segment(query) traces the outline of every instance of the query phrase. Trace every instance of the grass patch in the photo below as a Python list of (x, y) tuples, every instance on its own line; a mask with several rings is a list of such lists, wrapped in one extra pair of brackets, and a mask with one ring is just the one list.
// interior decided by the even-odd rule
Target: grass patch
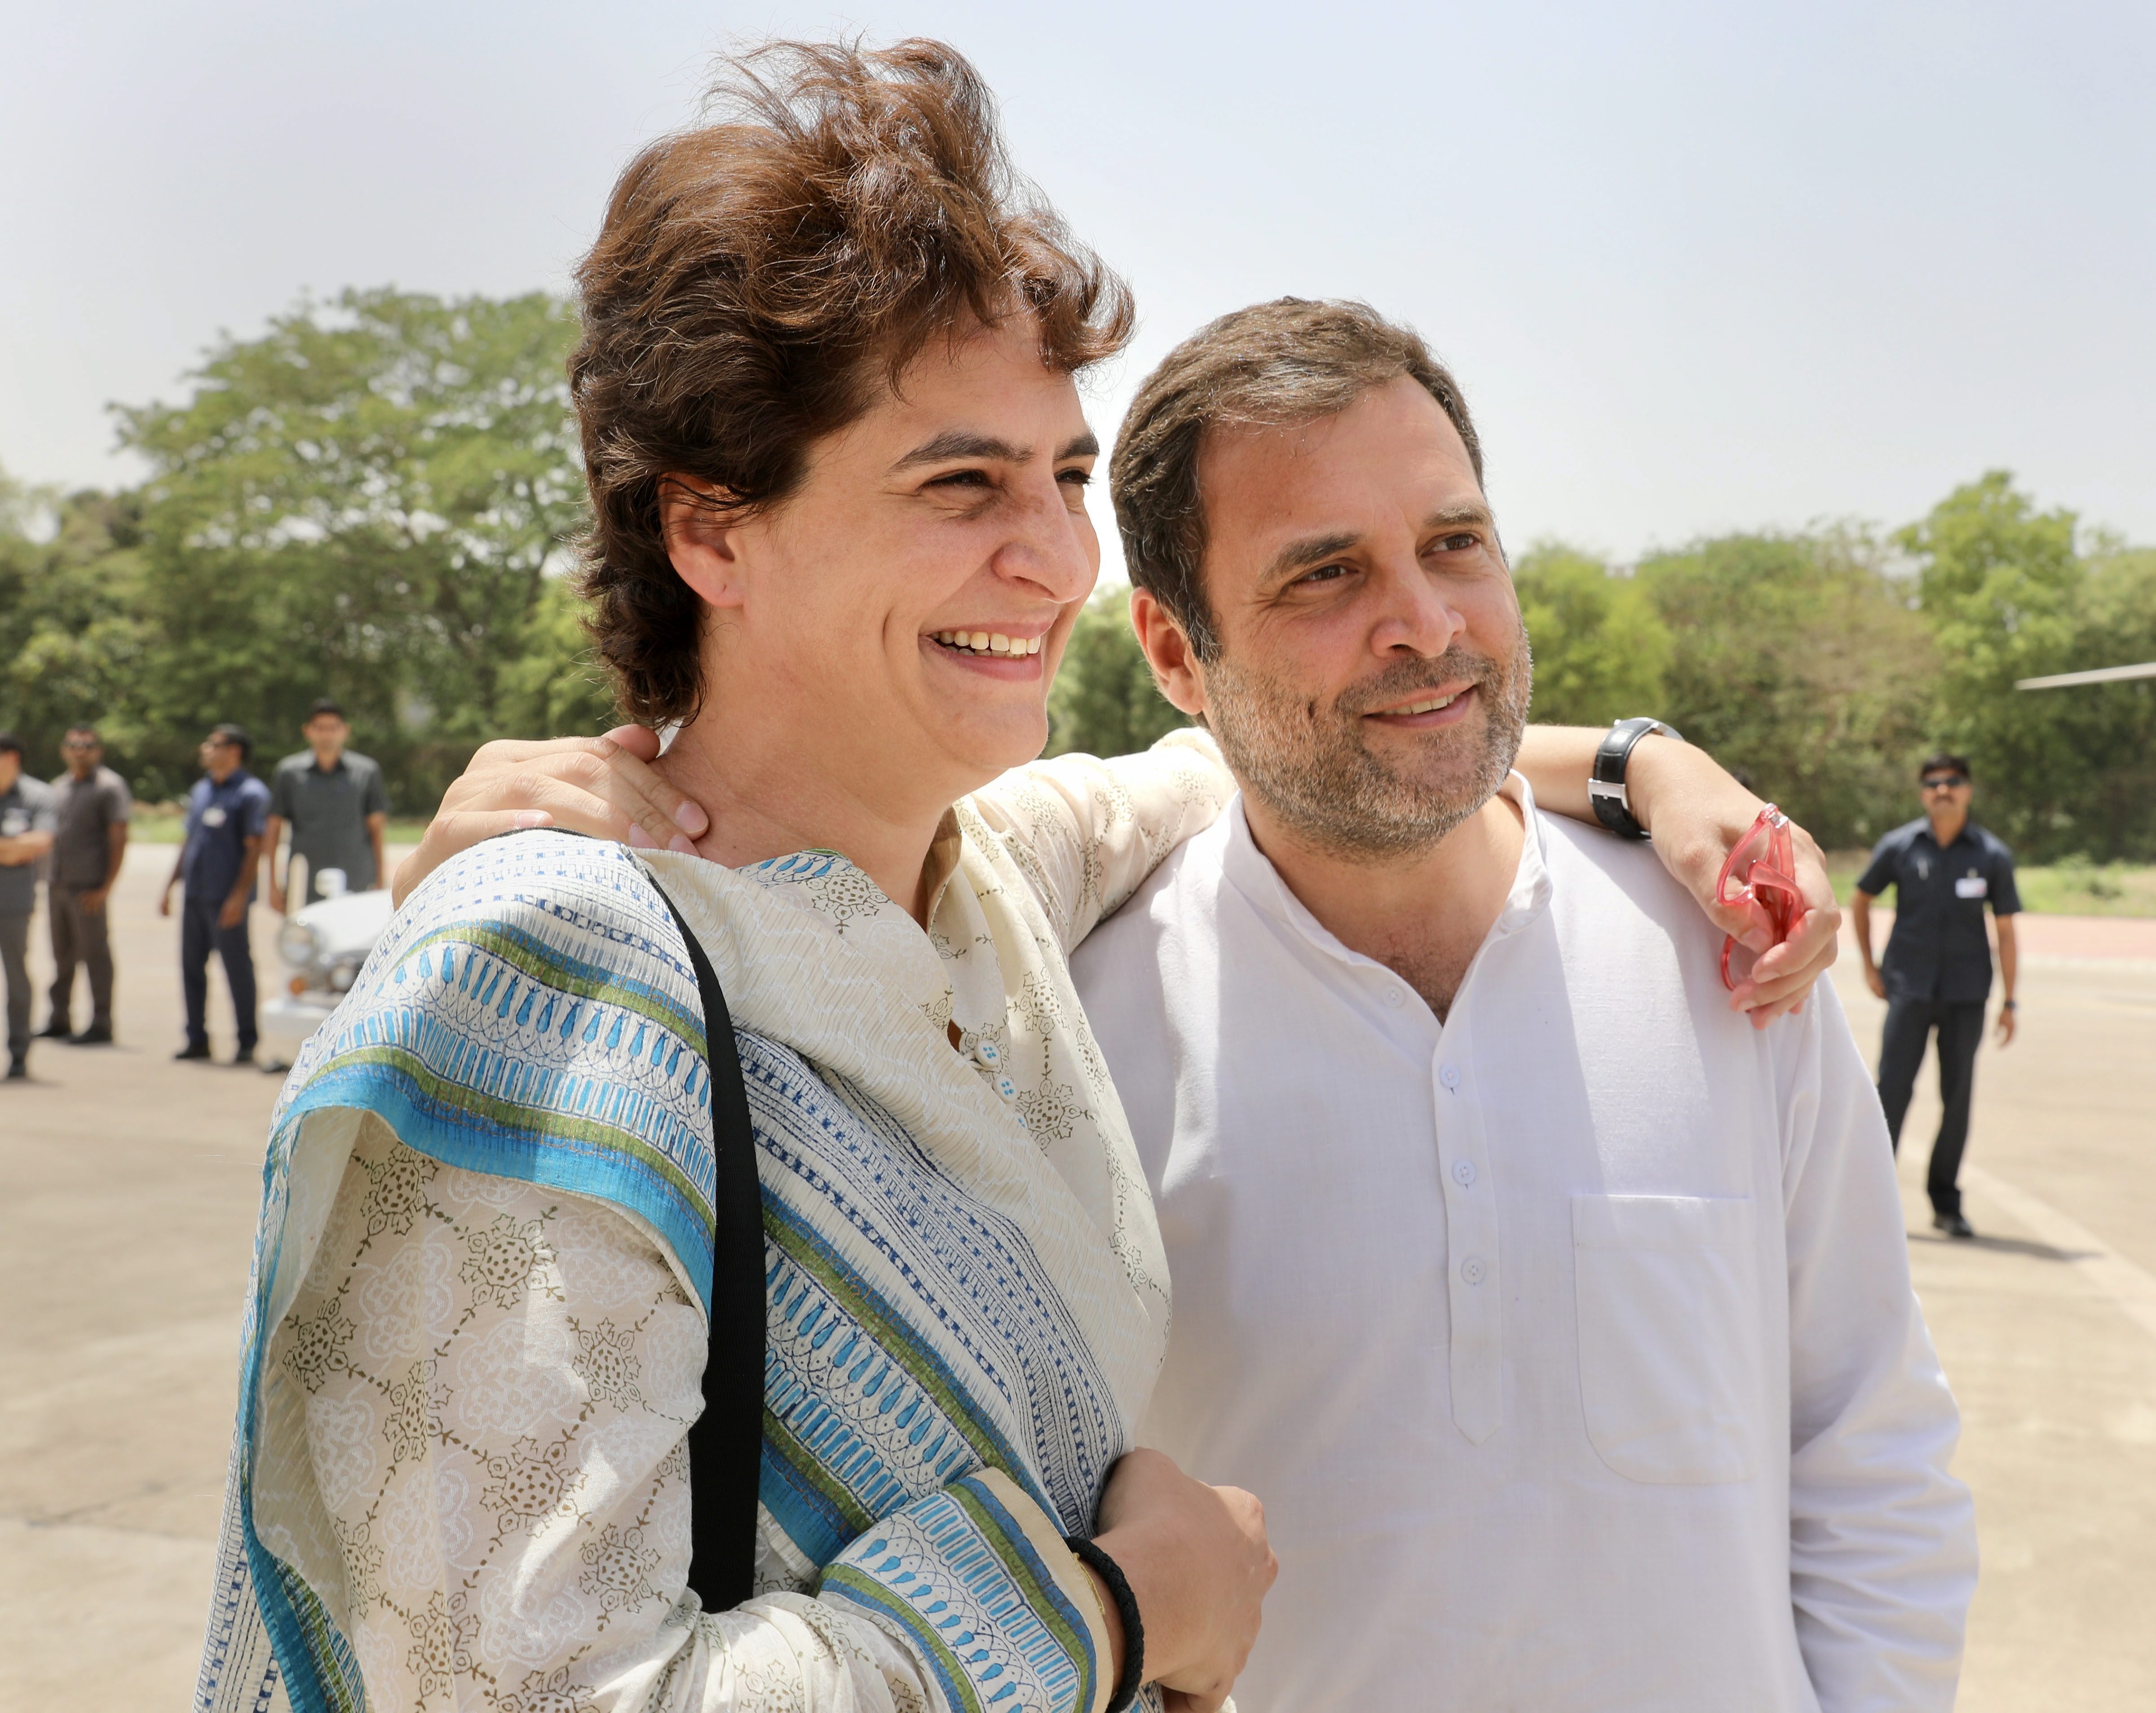
[[(2156, 866), (2117, 863), (2098, 865), (2077, 856), (2051, 865), (2016, 867), (2017, 887), (2024, 908), (2030, 913), (2084, 916), (2156, 917)], [(1868, 862), (1869, 853), (1861, 850), (1828, 852), (1828, 871), (1838, 899), (1845, 908), (1851, 901), (1855, 882)]]
[[(177, 805), (136, 804), (131, 827), (131, 841), (141, 843), (177, 846), (183, 841), (185, 812)], [(390, 817), (384, 831), (385, 844), (417, 844), (429, 823), (428, 817)]]

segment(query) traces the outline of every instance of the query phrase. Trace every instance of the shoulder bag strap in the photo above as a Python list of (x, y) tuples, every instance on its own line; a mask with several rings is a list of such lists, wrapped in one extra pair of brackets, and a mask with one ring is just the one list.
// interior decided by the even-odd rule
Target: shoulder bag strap
[(716, 1175), (713, 1197), (715, 1223), (709, 1345), (702, 1384), (704, 1407), (687, 1437), (692, 1497), (692, 1557), (688, 1580), (706, 1611), (727, 1611), (752, 1597), (756, 1550), (764, 1400), (766, 1287), (760, 1186), (746, 1093), (728, 1008), (706, 954), (670, 898), (653, 880), (680, 933), (698, 981), (706, 1032)]

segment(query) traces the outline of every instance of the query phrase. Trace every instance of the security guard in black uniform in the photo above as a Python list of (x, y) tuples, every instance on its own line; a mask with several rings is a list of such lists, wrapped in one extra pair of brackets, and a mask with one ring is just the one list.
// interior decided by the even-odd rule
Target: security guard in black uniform
[[(1995, 918), (2005, 996), (1997, 1026), (1999, 1046), (2015, 1037), (2016, 957), (2013, 918), (2020, 910), (2012, 854), (2003, 841), (1968, 818), (1974, 789), (1966, 759), (1942, 753), (1928, 758), (1918, 772), (1926, 815), (1896, 829), (1880, 841), (1855, 889), (1853, 923), (1868, 985), (1888, 1004), (1877, 1085), (1891, 1136), (1896, 1145), (1930, 1034), (1937, 1030), (1943, 1116), (1927, 1175), (1936, 1228), (1963, 1239), (1975, 1236), (1961, 1208), (1957, 1180), (1969, 1122), (1974, 1058), (1983, 1031), (1993, 969), (1984, 918), (1987, 903)], [(1896, 887), (1896, 917), (1882, 965), (1873, 964), (1869, 906), (1891, 884)]]

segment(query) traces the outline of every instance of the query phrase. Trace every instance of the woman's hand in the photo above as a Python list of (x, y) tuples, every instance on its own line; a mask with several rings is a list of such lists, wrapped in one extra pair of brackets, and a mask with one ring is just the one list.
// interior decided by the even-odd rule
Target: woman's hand
[(644, 728), (624, 725), (597, 738), (561, 738), (540, 742), (498, 740), (482, 746), (447, 791), (417, 851), (400, 864), (393, 877), (393, 902), (400, 907), (418, 882), (448, 858), (489, 837), (510, 831), (553, 826), (632, 846), (689, 851), (708, 829), (708, 818), (701, 806), (663, 780), (649, 764), (658, 758), (658, 734)]
[[(1277, 1573), (1277, 1562), (1266, 1540), (1261, 1504), (1241, 1489), (1210, 1487), (1183, 1474), (1164, 1453), (1141, 1448), (1123, 1456), (1111, 1473), (1101, 1504), (1097, 1543), (1125, 1573), (1144, 1626), (1144, 1677), (1167, 1690), (1169, 1709), (1209, 1713), (1222, 1706), (1260, 1631), (1261, 1601)], [(1121, 1664), (1122, 1628), (1103, 1588), (1103, 1597)]]
[(1645, 827), (1666, 870), (1698, 901), (1715, 923), (1760, 954), (1749, 976), (1730, 995), (1731, 1007), (1748, 1012), (1755, 1029), (1788, 1012), (1800, 1011), (1814, 982), (1825, 975), (1837, 956), (1841, 916), (1817, 841), (1794, 822), (1790, 827), (1795, 873), (1806, 909), (1788, 941), (1774, 946), (1764, 912), (1757, 904), (1723, 905), (1716, 895), (1718, 876), (1730, 852), (1749, 830), (1764, 805), (1698, 748), (1656, 734), (1640, 740), (1627, 764), (1627, 789), (1634, 815)]

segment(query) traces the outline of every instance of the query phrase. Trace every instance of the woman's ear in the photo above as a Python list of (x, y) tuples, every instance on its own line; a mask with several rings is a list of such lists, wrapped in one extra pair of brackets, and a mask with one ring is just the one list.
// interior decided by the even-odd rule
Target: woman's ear
[(1130, 620), (1163, 696), (1184, 714), (1202, 719), (1207, 712), (1203, 679), (1195, 652), (1183, 630), (1156, 598), (1142, 589), (1133, 589), (1131, 597)]
[(658, 494), (662, 534), (672, 564), (682, 580), (705, 602), (714, 608), (737, 608), (743, 602), (738, 538), (742, 522), (732, 504), (728, 491), (687, 476), (668, 474), (660, 479)]

